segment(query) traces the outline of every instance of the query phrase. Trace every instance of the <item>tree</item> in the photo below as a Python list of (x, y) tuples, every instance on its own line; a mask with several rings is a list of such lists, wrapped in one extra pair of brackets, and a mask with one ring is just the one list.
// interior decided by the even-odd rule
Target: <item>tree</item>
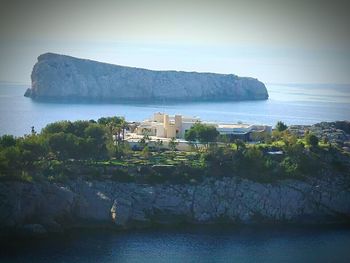
[(161, 151), (159, 150), (161, 149), (163, 145), (163, 141), (159, 139), (157, 139), (155, 143), (155, 147), (157, 151)]
[(300, 174), (300, 168), (298, 163), (290, 157), (285, 157), (287, 158), (284, 158), (280, 165), (283, 169), (287, 176), (295, 176)]
[(16, 140), (14, 136), (10, 135), (4, 135), (0, 137), (0, 147), (6, 148), (7, 147), (15, 146), (16, 144)]
[(188, 141), (195, 142), (199, 142), (205, 144), (208, 148), (209, 143), (214, 142), (216, 142), (219, 133), (216, 129), (215, 126), (203, 124), (196, 122), (190, 129), (185, 132), (185, 139)]
[(141, 153), (144, 158), (148, 159), (150, 156), (149, 146), (148, 148), (147, 144), (143, 149)]
[(73, 122), (70, 128), (70, 132), (79, 137), (84, 137), (85, 135), (85, 129), (89, 127), (89, 125), (93, 124), (93, 122), (83, 121), (79, 120), (74, 122)]
[(122, 139), (124, 142), (125, 138), (125, 130), (128, 129), (128, 123), (126, 122), (124, 118), (123, 118), (121, 123), (120, 126), (122, 130)]
[(97, 123), (103, 125), (107, 125), (109, 123), (120, 124), (125, 121), (123, 117), (113, 116), (115, 117), (103, 117), (99, 119), (98, 119)]
[(311, 133), (308, 133), (305, 137), (305, 138), (307, 145), (310, 145), (312, 147), (317, 147), (319, 142), (319, 140), (317, 136)]
[(93, 138), (101, 142), (103, 142), (105, 138), (105, 130), (100, 125), (96, 124), (91, 124), (84, 130), (84, 134), (86, 138), (89, 137)]
[(217, 138), (219, 134), (219, 133), (214, 126), (208, 125), (204, 125), (200, 130), (199, 128), (198, 135), (198, 140), (202, 143), (208, 144), (212, 142), (216, 142)]
[(58, 132), (70, 133), (76, 136), (80, 137), (84, 137), (85, 135), (85, 129), (91, 125), (92, 124), (97, 124), (89, 121), (83, 121), (79, 120), (74, 122), (66, 121), (62, 121), (56, 122), (49, 124), (42, 130), (42, 134), (47, 136), (51, 134), (60, 133)]
[(287, 147), (288, 146), (293, 145), (297, 143), (297, 137), (293, 134), (291, 134), (286, 131), (286, 132), (283, 133), (282, 136), (283, 141)]
[(131, 154), (131, 150), (130, 146), (128, 142), (123, 142), (115, 146), (115, 157), (117, 158), (126, 157), (124, 156), (129, 156)]
[[(115, 138), (118, 144), (122, 139), (124, 142), (125, 133), (125, 129), (128, 127), (126, 122), (124, 118), (115, 116), (116, 117), (104, 117), (97, 120), (98, 124), (102, 125), (108, 128), (109, 131), (111, 136), (115, 136)], [(122, 138), (121, 136), (122, 133)]]
[(62, 132), (67, 132), (68, 127), (70, 123), (69, 121), (58, 121), (60, 122), (56, 122), (48, 124), (44, 129), (43, 127), (42, 133), (46, 135), (51, 134)]
[(185, 135), (185, 140), (189, 141), (194, 142), (197, 140), (197, 133), (195, 128), (191, 128), (188, 130), (186, 130)]
[(33, 125), (31, 128), (31, 135), (35, 135), (38, 133), (35, 131), (35, 127)]
[(246, 146), (244, 141), (240, 139), (236, 139), (234, 142), (236, 146), (237, 150), (238, 151), (242, 151), (246, 149)]
[(138, 142), (140, 146), (142, 149), (146, 147), (147, 145), (148, 147), (148, 143), (150, 140), (149, 136), (146, 134), (144, 134), (144, 135)]
[(279, 131), (280, 132), (285, 131), (288, 127), (284, 122), (280, 121), (278, 121), (275, 127), (275, 129)]
[(254, 147), (249, 147), (244, 150), (243, 154), (243, 158), (240, 160), (239, 165), (240, 168), (249, 174), (254, 176), (262, 174), (264, 172), (265, 164), (265, 159), (261, 150), (257, 147), (253, 146)]
[(93, 151), (90, 151), (90, 156), (96, 158), (101, 159), (105, 158), (108, 154), (107, 145), (107, 134), (106, 129), (102, 126), (98, 124), (91, 123), (85, 130), (85, 139), (91, 139), (89, 143), (92, 143), (94, 149), (90, 149)]
[(193, 145), (196, 150), (198, 149), (197, 140), (197, 134), (195, 130), (196, 129), (188, 129), (190, 130), (186, 130), (185, 135), (185, 137), (184, 135), (186, 142), (187, 140), (192, 147)]
[(5, 148), (0, 151), (0, 175), (11, 175), (20, 170), (22, 165), (21, 158), (22, 157), (18, 146), (12, 146)]
[(298, 142), (294, 144), (286, 145), (283, 148), (283, 149), (286, 154), (286, 156), (288, 156), (294, 160), (296, 162), (302, 158), (305, 154), (305, 147), (303, 143), (302, 142)]
[(175, 138), (172, 138), (169, 142), (169, 148), (173, 151), (175, 151), (177, 146), (179, 143)]
[(32, 165), (34, 161), (35, 161), (46, 156), (48, 152), (46, 141), (45, 141), (43, 136), (38, 135), (34, 134), (20, 138), (18, 141), (18, 146), (20, 147), (22, 154), (22, 158), (23, 162), (27, 165)]
[(54, 152), (59, 159), (64, 160), (69, 158), (73, 158), (77, 157), (76, 150), (77, 150), (76, 146), (78, 143), (78, 137), (70, 133), (58, 132), (60, 133), (55, 133), (51, 135), (48, 139), (48, 144), (52, 152)]

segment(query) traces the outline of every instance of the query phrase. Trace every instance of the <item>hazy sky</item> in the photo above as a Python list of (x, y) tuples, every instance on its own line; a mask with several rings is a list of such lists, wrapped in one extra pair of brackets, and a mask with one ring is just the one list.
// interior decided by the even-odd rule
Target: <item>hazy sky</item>
[(234, 73), (239, 75), (256, 77), (265, 82), (276, 83), (350, 83), (350, 18), (348, 1), (333, 0), (328, 1), (320, 0), (247, 0), (241, 1), (217, 0), (213, 1), (179, 0), (170, 1), (164, 0), (117, 0), (113, 1), (67, 0), (56, 1), (44, 0), (23, 1), (13, 0), (6, 1), (0, 0), (0, 81), (30, 82), (30, 73), (38, 55), (47, 52), (53, 52), (117, 64), (156, 69), (171, 69), (191, 71), (203, 71), (223, 73)]

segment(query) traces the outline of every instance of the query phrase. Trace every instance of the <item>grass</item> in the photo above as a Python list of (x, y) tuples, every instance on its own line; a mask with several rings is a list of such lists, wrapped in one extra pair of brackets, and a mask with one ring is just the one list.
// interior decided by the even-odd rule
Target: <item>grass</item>
[(184, 164), (194, 166), (199, 166), (200, 164), (198, 153), (194, 152), (166, 151), (167, 152), (151, 152), (149, 158), (144, 157), (141, 152), (134, 152), (127, 157), (120, 159), (114, 159), (107, 161), (94, 161), (91, 165), (112, 166), (117, 166), (130, 167), (144, 165), (160, 165), (158, 164), (173, 165)]

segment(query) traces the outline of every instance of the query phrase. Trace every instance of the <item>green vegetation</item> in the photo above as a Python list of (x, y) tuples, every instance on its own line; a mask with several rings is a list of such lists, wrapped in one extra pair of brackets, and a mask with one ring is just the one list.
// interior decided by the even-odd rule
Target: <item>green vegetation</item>
[(215, 127), (211, 125), (202, 124), (198, 122), (197, 121), (190, 129), (186, 131), (185, 135), (185, 139), (188, 141), (192, 142), (193, 144), (197, 145), (198, 142), (202, 144), (205, 144), (207, 148), (211, 142), (216, 142), (219, 135), (219, 134)]
[(169, 149), (173, 151), (177, 150), (176, 149), (176, 146), (179, 144), (176, 140), (175, 138), (172, 138), (169, 143)]
[(288, 127), (284, 122), (280, 121), (278, 121), (275, 127), (276, 130), (280, 132), (285, 131)]
[(169, 145), (170, 151), (161, 150), (163, 144), (160, 140), (156, 142), (154, 149), (148, 146), (149, 138), (147, 134), (140, 140), (141, 151), (132, 151), (128, 143), (124, 142), (124, 132), (128, 127), (124, 119), (117, 117), (111, 118), (102, 118), (97, 121), (63, 121), (49, 124), (39, 133), (34, 131), (29, 135), (17, 138), (7, 135), (0, 137), (0, 180), (41, 181), (50, 181), (60, 183), (64, 183), (77, 177), (100, 180), (110, 179), (122, 182), (153, 183), (169, 182), (174, 183), (197, 183), (207, 177), (237, 176), (260, 182), (273, 182), (286, 179), (295, 179), (302, 180), (308, 177), (328, 174), (349, 173), (349, 155), (336, 146), (328, 142), (321, 144), (315, 134), (307, 133), (303, 136), (298, 137), (287, 130), (275, 130), (271, 136), (258, 144), (249, 144), (241, 140), (217, 142), (219, 138), (215, 127), (197, 123), (186, 133), (186, 138), (196, 145), (200, 143), (206, 147), (194, 147), (193, 151), (187, 152), (175, 151), (177, 140), (170, 141)]
[(318, 137), (313, 134), (309, 133), (305, 136), (305, 140), (308, 146), (309, 144), (312, 147), (317, 147), (319, 143), (319, 141)]
[[(0, 137), (0, 174), (1, 178), (20, 179), (25, 172), (29, 177), (44, 178), (58, 175), (63, 172), (54, 165), (47, 169), (47, 165), (51, 164), (53, 160), (59, 162), (65, 162), (69, 160), (98, 160), (107, 159), (115, 155), (115, 149), (112, 138), (112, 133), (107, 129), (107, 125), (100, 124), (93, 121), (78, 121), (74, 122), (64, 121), (49, 124), (45, 127), (40, 134), (33, 132), (29, 135), (23, 137), (17, 138), (7, 135)], [(49, 171), (59, 171), (54, 175)]]

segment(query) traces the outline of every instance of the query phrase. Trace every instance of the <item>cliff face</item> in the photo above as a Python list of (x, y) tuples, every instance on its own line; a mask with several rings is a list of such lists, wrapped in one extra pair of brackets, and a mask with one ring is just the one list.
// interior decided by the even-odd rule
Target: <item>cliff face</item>
[(79, 180), (73, 181), (63, 187), (58, 185), (46, 183), (38, 184), (12, 182), (0, 183), (1, 202), (0, 207), (0, 228), (34, 226), (35, 229), (54, 231), (60, 228), (60, 224), (67, 226), (83, 226), (87, 223), (99, 226), (137, 227), (150, 225), (154, 223), (169, 224), (184, 222), (201, 224), (225, 222), (237, 224), (272, 223), (322, 223), (349, 222), (350, 214), (350, 203), (349, 178), (339, 176), (320, 179), (312, 179), (305, 181), (286, 180), (275, 184), (262, 184), (234, 177), (219, 179), (208, 179), (197, 185), (172, 185), (168, 184), (152, 185), (140, 185), (132, 183), (120, 183), (109, 181), (96, 181), (90, 182)]
[(35, 65), (32, 72), (32, 88), (27, 90), (25, 95), (34, 99), (72, 99), (93, 100), (124, 101), (128, 100), (132, 101), (163, 100), (171, 101), (218, 100), (259, 100), (268, 98), (268, 94), (265, 86), (262, 82), (252, 78), (239, 77), (231, 74), (223, 74), (188, 72), (170, 71), (157, 71), (114, 65), (76, 58), (57, 54), (47, 53), (38, 57), (38, 61)]

